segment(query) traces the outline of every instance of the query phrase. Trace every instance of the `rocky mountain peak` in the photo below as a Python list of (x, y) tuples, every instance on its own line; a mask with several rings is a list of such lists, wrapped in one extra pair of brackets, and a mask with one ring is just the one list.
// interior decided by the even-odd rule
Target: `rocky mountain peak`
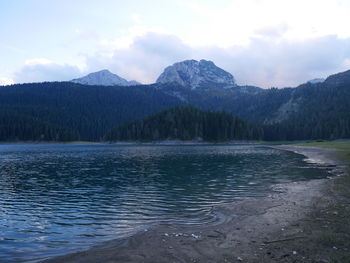
[(199, 87), (208, 87), (212, 86), (231, 87), (236, 86), (234, 77), (229, 73), (222, 69), (218, 67), (211, 61), (203, 60), (203, 59), (199, 61), (195, 60), (187, 60), (173, 64), (172, 66), (167, 67), (161, 75), (157, 78), (157, 83), (165, 83), (176, 82), (181, 85), (190, 87), (191, 89), (195, 89)]
[(91, 85), (112, 86), (116, 85), (120, 86), (129, 86), (141, 84), (135, 81), (127, 81), (126, 79), (122, 78), (119, 76), (110, 72), (109, 70), (105, 69), (97, 72), (91, 73), (83, 77), (71, 80), (71, 82), (87, 85)]

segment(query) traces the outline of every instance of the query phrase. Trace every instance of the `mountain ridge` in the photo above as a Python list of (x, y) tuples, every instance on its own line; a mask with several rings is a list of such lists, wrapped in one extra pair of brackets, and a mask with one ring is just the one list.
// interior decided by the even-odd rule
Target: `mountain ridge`
[(91, 73), (87, 75), (80, 78), (72, 79), (70, 82), (86, 85), (90, 85), (109, 86), (133, 86), (142, 84), (138, 82), (133, 80), (129, 81), (113, 73), (106, 69), (104, 69), (99, 71)]
[[(78, 84), (71, 82), (52, 82), (21, 84), (0, 87), (0, 111), (7, 114), (0, 117), (0, 128), (3, 135), (0, 140), (24, 140), (46, 138), (65, 140), (78, 137), (83, 140), (99, 141), (109, 129), (116, 126), (177, 105), (190, 105), (202, 110), (217, 111), (225, 111), (253, 124), (264, 128), (264, 140), (296, 140), (350, 138), (350, 74), (350, 70), (329, 76), (323, 83), (305, 83), (294, 88), (272, 89), (263, 89), (252, 86), (237, 86), (226, 89), (219, 85), (215, 85), (192, 89), (187, 86), (180, 85), (175, 82), (146, 85), (137, 85), (132, 88), (119, 86), (94, 86)], [(32, 135), (23, 137), (24, 132), (29, 130)], [(19, 131), (16, 136), (9, 131)], [(27, 128), (31, 125), (36, 126), (32, 129)]]

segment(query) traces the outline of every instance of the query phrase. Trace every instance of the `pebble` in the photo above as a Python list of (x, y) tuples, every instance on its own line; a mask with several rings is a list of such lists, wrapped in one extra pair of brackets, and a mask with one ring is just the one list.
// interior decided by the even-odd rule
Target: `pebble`
[(191, 234), (192, 237), (196, 239), (198, 239), (200, 236), (199, 235)]

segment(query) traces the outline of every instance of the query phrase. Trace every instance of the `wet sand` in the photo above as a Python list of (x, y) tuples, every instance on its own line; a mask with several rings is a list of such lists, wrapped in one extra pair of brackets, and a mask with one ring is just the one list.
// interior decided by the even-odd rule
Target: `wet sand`
[[(334, 178), (282, 184), (273, 186), (270, 196), (257, 199), (247, 199), (223, 206), (213, 207), (212, 212), (219, 218), (215, 224), (196, 226), (163, 224), (136, 234), (131, 237), (109, 241), (101, 244), (87, 251), (67, 255), (44, 261), (48, 263), (59, 262), (148, 262), (152, 263), (161, 262), (350, 262), (350, 228), (348, 223), (350, 212), (350, 196), (346, 195), (346, 189), (338, 189), (337, 184), (344, 186), (344, 182), (338, 181), (345, 179)], [(275, 148), (294, 151), (308, 157), (309, 161), (319, 162), (330, 167), (337, 165), (337, 173), (344, 173), (344, 166), (334, 157), (335, 150), (330, 150), (311, 147), (277, 146)], [(331, 261), (340, 259), (342, 261)]]

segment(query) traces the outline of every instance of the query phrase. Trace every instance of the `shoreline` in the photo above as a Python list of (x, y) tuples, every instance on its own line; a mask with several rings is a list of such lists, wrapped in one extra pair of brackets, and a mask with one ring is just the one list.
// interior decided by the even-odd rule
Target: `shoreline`
[[(341, 256), (350, 252), (334, 246), (320, 246), (317, 241), (323, 233), (314, 222), (314, 213), (321, 209), (326, 209), (324, 204), (333, 204), (335, 200), (329, 193), (333, 188), (337, 177), (333, 179), (323, 179), (274, 185), (271, 194), (266, 197), (255, 199), (251, 198), (229, 204), (214, 207), (212, 212), (218, 215), (220, 220), (215, 224), (197, 226), (162, 224), (129, 237), (104, 242), (86, 251), (66, 255), (42, 261), (47, 263), (70, 262), (186, 262), (330, 262), (331, 256), (335, 253)], [(276, 149), (292, 151), (303, 155), (311, 161), (328, 165), (333, 168), (345, 170), (335, 155), (336, 150), (325, 150), (320, 148), (293, 146), (271, 146)]]
[(162, 141), (152, 141), (148, 142), (138, 141), (121, 141), (117, 142), (101, 141), (66, 141), (68, 142), (60, 141), (12, 141), (14, 142), (8, 141), (4, 141), (0, 142), (0, 146), (3, 145), (27, 145), (25, 144), (32, 145), (47, 145), (45, 144), (54, 145), (99, 145), (122, 146), (188, 146), (186, 145), (192, 146), (196, 146), (219, 145), (228, 145), (246, 144), (250, 145), (261, 144), (261, 142), (253, 140), (249, 141), (240, 140), (230, 141), (217, 142), (207, 141), (195, 141), (167, 140)]

